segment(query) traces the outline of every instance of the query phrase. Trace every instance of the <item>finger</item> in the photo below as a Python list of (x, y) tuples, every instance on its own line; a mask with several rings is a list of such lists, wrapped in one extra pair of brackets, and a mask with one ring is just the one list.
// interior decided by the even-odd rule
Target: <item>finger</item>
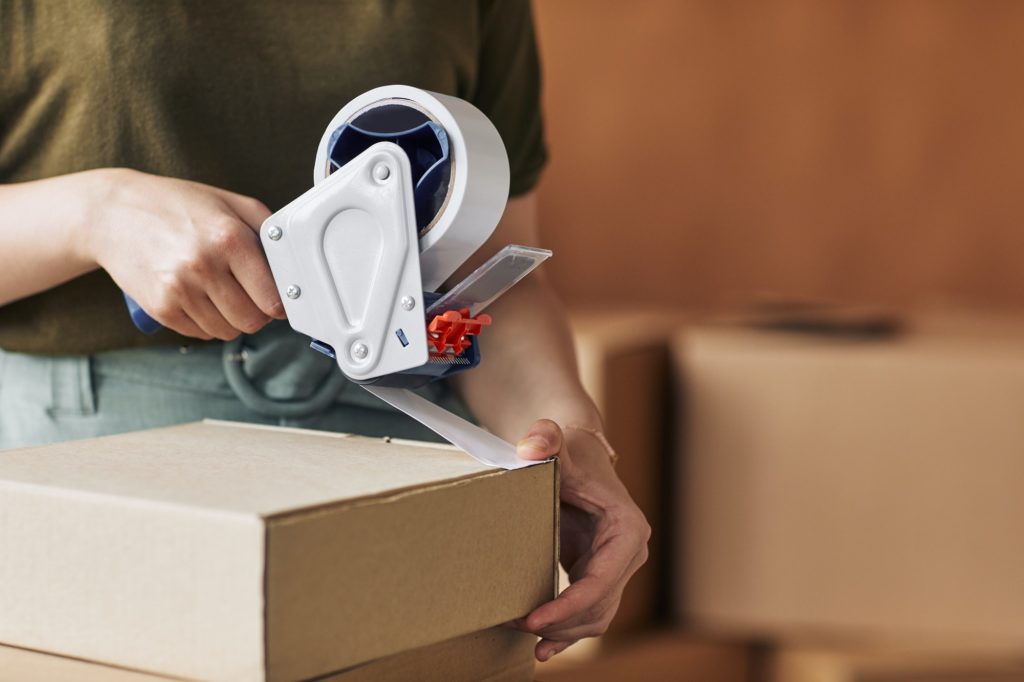
[(548, 660), (555, 655), (561, 652), (576, 643), (577, 640), (565, 641), (556, 641), (547, 639), (543, 639), (535, 646), (535, 656), (539, 661), (543, 662)]
[(623, 528), (611, 524), (598, 529), (593, 545), (570, 570), (571, 585), (554, 600), (539, 607), (526, 617), (526, 629), (548, 639), (564, 640), (577, 639), (603, 634), (617, 610), (625, 583), (646, 561), (646, 541), (628, 530), (628, 525)]
[(204, 331), (183, 309), (179, 309), (169, 314), (165, 313), (159, 318), (154, 318), (165, 327), (184, 336), (192, 338), (196, 338), (204, 340), (212, 340), (212, 336)]
[(605, 634), (617, 608), (619, 601), (615, 600), (599, 613), (595, 613), (593, 619), (578, 623), (569, 627), (552, 628), (536, 634), (546, 639), (554, 641), (576, 641), (582, 639), (601, 636)]
[(232, 273), (248, 296), (263, 313), (271, 318), (282, 319), (286, 317), (283, 305), (264, 253), (260, 245), (258, 234), (261, 225), (270, 215), (269, 209), (258, 200), (221, 189), (222, 196), (230, 209), (250, 228), (251, 232), (234, 244), (235, 248), (230, 249), (227, 254)]
[(184, 307), (185, 311), (192, 320), (210, 337), (226, 341), (234, 339), (240, 334), (240, 330), (234, 327), (227, 321), (214, 304), (206, 295), (200, 295), (187, 302)]
[(617, 583), (608, 584), (591, 576), (587, 576), (564, 589), (556, 598), (540, 606), (526, 616), (526, 627), (531, 632), (546, 637), (560, 631), (599, 621), (610, 605), (617, 602), (623, 586)]
[(563, 622), (554, 624), (546, 629), (533, 633), (543, 638), (555, 641), (574, 641), (586, 638), (601, 636), (605, 634), (617, 611), (621, 600), (622, 591), (621, 586), (612, 593), (606, 596), (592, 607)]
[(525, 618), (518, 618), (506, 622), (501, 624), (501, 627), (517, 630), (525, 632), (529, 632), (525, 624)]
[(534, 460), (544, 460), (559, 454), (562, 450), (563, 438), (561, 428), (554, 422), (547, 419), (536, 420), (530, 428), (526, 436), (517, 443), (517, 454), (521, 459)]
[(585, 622), (599, 620), (609, 601), (616, 603), (627, 580), (642, 564), (642, 555), (624, 535), (617, 535), (612, 537), (594, 552), (587, 562), (583, 574), (553, 600), (537, 608), (526, 617), (526, 626), (533, 632), (545, 635), (553, 629), (571, 627)]
[(271, 318), (256, 305), (232, 274), (226, 273), (210, 283), (208, 290), (209, 297), (223, 318), (236, 330), (250, 334), (254, 333), (267, 324)]
[(278, 319), (286, 319), (284, 307), (265, 256), (259, 247), (258, 238), (253, 235), (253, 249), (240, 249), (230, 256), (231, 272), (250, 300), (268, 317)]
[(257, 234), (264, 221), (271, 215), (271, 211), (258, 199), (225, 190), (219, 190), (220, 195), (232, 210)]
[(563, 590), (559, 596), (534, 610), (526, 618), (526, 625), (530, 631), (540, 634), (548, 631), (555, 627), (561, 627), (574, 621), (581, 619), (601, 601), (615, 585), (592, 575), (586, 575)]
[(200, 339), (206, 341), (213, 340), (213, 336), (205, 332), (200, 326), (190, 319), (186, 319), (182, 324), (177, 327), (169, 327), (178, 333), (187, 337)]

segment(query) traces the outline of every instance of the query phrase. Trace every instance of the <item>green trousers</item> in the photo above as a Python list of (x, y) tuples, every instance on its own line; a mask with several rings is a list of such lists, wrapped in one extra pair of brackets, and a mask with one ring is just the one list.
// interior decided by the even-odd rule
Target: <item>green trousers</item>
[[(438, 440), (433, 433), (344, 378), (332, 360), (308, 348), (308, 340), (276, 322), (259, 333), (228, 343), (210, 342), (181, 347), (164, 347), (115, 351), (88, 356), (38, 356), (0, 351), (0, 448), (14, 448), (164, 426), (208, 418), (422, 440)], [(468, 411), (443, 382), (436, 382), (418, 391), (430, 400), (467, 417)]]

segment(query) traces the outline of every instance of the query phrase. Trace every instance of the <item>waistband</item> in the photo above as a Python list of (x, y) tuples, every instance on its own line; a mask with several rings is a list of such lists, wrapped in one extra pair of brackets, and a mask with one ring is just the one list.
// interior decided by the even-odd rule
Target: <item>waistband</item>
[[(257, 414), (273, 418), (299, 419), (315, 415), (337, 404), (391, 412), (391, 408), (346, 378), (331, 359), (309, 348), (308, 339), (295, 333), (285, 323), (272, 323), (256, 334), (242, 336), (230, 342), (199, 342), (178, 346), (161, 346), (120, 350), (80, 356), (41, 356), (0, 351), (0, 362), (6, 362), (5, 378), (21, 392), (30, 392), (38, 398), (45, 398), (55, 411), (66, 409), (77, 414), (92, 413), (97, 409), (91, 377), (114, 377), (138, 384), (173, 389), (180, 392), (216, 395), (236, 399)], [(426, 398), (468, 418), (473, 417), (444, 382), (435, 382), (416, 391)]]

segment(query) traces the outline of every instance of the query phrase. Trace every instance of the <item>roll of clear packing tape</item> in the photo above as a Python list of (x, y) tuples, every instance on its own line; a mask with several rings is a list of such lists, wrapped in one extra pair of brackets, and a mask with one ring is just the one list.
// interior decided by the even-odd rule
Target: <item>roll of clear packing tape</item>
[(508, 197), (510, 174), (507, 153), (497, 129), (481, 111), (464, 100), (408, 86), (393, 85), (375, 88), (355, 98), (338, 112), (327, 127), (318, 147), (314, 168), (314, 184), (320, 183), (340, 164), (345, 162), (348, 144), (358, 151), (359, 138), (394, 141), (405, 149), (419, 177), (414, 177), (419, 223), (420, 266), (424, 290), (435, 291), (488, 239), (502, 216)]

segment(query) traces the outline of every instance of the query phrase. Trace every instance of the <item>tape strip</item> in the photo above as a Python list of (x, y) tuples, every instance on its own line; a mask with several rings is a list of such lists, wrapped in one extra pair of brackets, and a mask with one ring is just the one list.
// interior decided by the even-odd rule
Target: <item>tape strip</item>
[(517, 457), (515, 446), (406, 389), (390, 388), (368, 385), (363, 387), (372, 394), (421, 423), (483, 464), (504, 469), (516, 469), (531, 466), (542, 462), (524, 460)]

